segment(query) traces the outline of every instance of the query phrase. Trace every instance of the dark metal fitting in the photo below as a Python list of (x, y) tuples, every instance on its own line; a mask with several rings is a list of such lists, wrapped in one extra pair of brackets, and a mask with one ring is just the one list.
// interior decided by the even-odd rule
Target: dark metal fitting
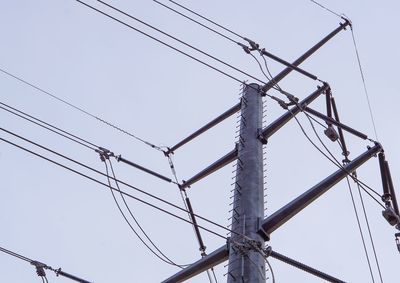
[(395, 239), (398, 251), (400, 252), (400, 233), (396, 233), (395, 235)]
[(244, 51), (248, 54), (252, 53), (251, 52), (250, 48), (247, 46), (241, 43), (237, 42), (238, 45), (241, 46)]
[(383, 217), (387, 220), (390, 225), (394, 226), (400, 223), (400, 221), (399, 217), (394, 211), (392, 207), (387, 207), (382, 213)]
[(251, 40), (247, 38), (242, 38), (249, 43), (252, 49), (252, 51), (254, 50), (258, 50), (259, 48), (259, 44), (258, 44)]
[(43, 263), (37, 261), (33, 261), (32, 260), (31, 265), (34, 265), (36, 267), (36, 271), (37, 275), (41, 277), (45, 277), (46, 275), (45, 270), (44, 272), (44, 268), (47, 268), (47, 265)]
[(270, 246), (269, 246), (265, 248), (264, 251), (265, 255), (268, 257), (271, 255), (272, 251), (272, 247)]
[(381, 200), (388, 206), (387, 204), (389, 203), (390, 206), (391, 195), (389, 193), (385, 193), (387, 194), (383, 194), (381, 197)]
[(268, 139), (262, 135), (262, 129), (258, 129), (257, 133), (258, 137), (258, 138), (261, 142), (262, 144), (266, 145), (268, 143)]
[(332, 141), (334, 142), (338, 140), (339, 138), (339, 136), (335, 129), (331, 126), (327, 126), (329, 127), (325, 130), (324, 131), (325, 135)]

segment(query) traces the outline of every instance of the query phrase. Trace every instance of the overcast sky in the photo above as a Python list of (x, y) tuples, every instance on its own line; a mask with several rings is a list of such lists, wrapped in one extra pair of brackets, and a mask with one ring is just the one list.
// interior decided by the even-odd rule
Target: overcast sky
[[(236, 81), (72, 0), (4, 1), (0, 2), (0, 68), (157, 146), (172, 146), (192, 132), (237, 103), (240, 97), (241, 81), (256, 81), (92, 0), (84, 1), (153, 36), (235, 77)], [(133, 233), (118, 211), (109, 189), (57, 166), (0, 140), (0, 168), (2, 175), (0, 214), (1, 233), (0, 246), (93, 282), (159, 282), (177, 272), (179, 268), (165, 264), (146, 249)], [(381, 142), (390, 164), (395, 185), (400, 183), (398, 89), (400, 5), (397, 1), (320, 1), (339, 14), (343, 13), (352, 20), (378, 136), (374, 132), (360, 74), (350, 29), (341, 32), (301, 66), (331, 85), (342, 122)], [(277, 251), (349, 282), (372, 282), (347, 184), (343, 181), (274, 233), (269, 244)], [(272, 53), (291, 62), (344, 21), (309, 1), (205, 1), (180, 2), (240, 34), (255, 41)], [(63, 129), (172, 179), (167, 158), (159, 151), (5, 74), (0, 72), (0, 101)], [(270, 214), (338, 169), (310, 144), (293, 120), (270, 139), (266, 149), (266, 216)], [(152, 1), (113, 1), (109, 3), (134, 16), (266, 82), (256, 61), (235, 44), (171, 12)], [(192, 263), (200, 258), (197, 243), (190, 225), (129, 198), (130, 208), (144, 229), (161, 251), (178, 264)], [(234, 148), (237, 119), (233, 116), (194, 141), (176, 151), (173, 158), (179, 180), (187, 179)], [(234, 166), (230, 165), (192, 186), (187, 191), (196, 213), (224, 226), (228, 226)], [(0, 128), (8, 130), (104, 172), (105, 168), (97, 153), (0, 109)], [(397, 282), (400, 255), (394, 241), (395, 230), (383, 219), (380, 206), (362, 192), (384, 283)], [(136, 187), (180, 206), (183, 204), (177, 187), (112, 159), (117, 177)], [(32, 265), (2, 253), (0, 257), (0, 282), (41, 282)], [(281, 82), (280, 87), (302, 99), (315, 90), (319, 83), (294, 73)], [(320, 282), (320, 280), (270, 258), (277, 282)], [(106, 178), (36, 147), (1, 130), (0, 137), (64, 164), (104, 182)], [(382, 189), (377, 158), (373, 158), (358, 171), (359, 178), (381, 194)], [(356, 185), (351, 183), (376, 282), (380, 282)], [(373, 143), (345, 134), (351, 159), (362, 153)], [(275, 101), (265, 99), (266, 125), (285, 112)], [(225, 244), (226, 240), (202, 230), (208, 253)], [(122, 185), (124, 191), (182, 216), (186, 215)], [(340, 148), (323, 135), (323, 128), (316, 124), (316, 129), (335, 156), (342, 160)], [(299, 120), (315, 143), (322, 148), (307, 119), (301, 114)], [(215, 268), (218, 282), (226, 282), (226, 263)], [(49, 282), (72, 282), (47, 270)], [(325, 113), (324, 96), (312, 104), (315, 109)], [(271, 73), (276, 74), (284, 67), (267, 59)], [(202, 225), (224, 236), (226, 231), (201, 221)], [(202, 273), (189, 282), (208, 282), (206, 275)], [(235, 40), (245, 43), (233, 35), (219, 30)], [(269, 93), (284, 99), (278, 92)], [(174, 5), (166, 0), (159, 0), (169, 5)]]

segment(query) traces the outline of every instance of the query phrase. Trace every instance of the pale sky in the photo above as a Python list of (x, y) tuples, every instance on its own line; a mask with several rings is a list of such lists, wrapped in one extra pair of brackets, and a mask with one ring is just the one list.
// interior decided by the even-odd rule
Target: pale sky
[[(72, 0), (0, 1), (0, 68), (33, 84), (157, 146), (171, 146), (237, 103), (240, 97), (241, 84)], [(1, 141), (0, 146), (0, 168), (2, 175), (0, 214), (1, 229), (0, 246), (93, 282), (160, 282), (180, 270), (176, 267), (165, 264), (148, 251), (132, 232), (120, 214), (108, 189)], [(396, 1), (321, 1), (321, 3), (352, 20), (378, 136), (374, 132), (355, 53), (350, 29), (341, 32), (300, 66), (331, 85), (342, 122), (381, 142), (390, 165), (395, 186), (399, 180), (398, 87), (400, 4)], [(275, 250), (348, 282), (372, 282), (365, 256), (347, 184), (344, 180), (273, 234), (269, 243)], [(338, 26), (341, 19), (309, 1), (185, 1), (181, 3), (258, 43), (272, 53), (291, 62)], [(172, 179), (167, 158), (160, 152), (0, 72), (0, 101), (54, 125)], [(337, 169), (307, 141), (296, 123), (292, 121), (271, 138), (266, 148), (266, 217)], [(110, 4), (265, 81), (257, 63), (237, 45), (169, 11), (152, 1), (110, 1)], [(179, 264), (191, 263), (201, 258), (191, 225), (130, 199), (130, 208), (150, 237), (167, 256)], [(179, 180), (187, 179), (234, 148), (237, 120), (234, 116), (187, 145), (176, 151), (173, 158)], [(229, 225), (231, 186), (234, 168), (230, 165), (197, 183), (187, 190), (196, 213), (224, 226)], [(54, 134), (0, 109), (1, 128), (6, 129), (104, 172), (104, 166), (95, 152)], [(381, 206), (362, 193), (384, 282), (397, 282), (400, 255), (395, 245), (394, 230), (381, 216)], [(183, 204), (177, 187), (112, 159), (117, 177), (136, 187), (180, 206)], [(228, 73), (241, 81), (255, 82), (254, 80), (182, 45), (92, 0), (84, 0), (127, 23)], [(41, 282), (32, 265), (0, 252), (0, 282)], [(317, 282), (321, 280), (270, 258), (276, 282)], [(280, 87), (302, 99), (316, 89), (316, 82), (294, 73), (281, 82)], [(1, 131), (0, 137), (20, 145), (105, 182), (106, 177), (98, 175)], [(358, 171), (359, 178), (381, 194), (382, 189), (377, 158), (373, 158)], [(380, 281), (369, 239), (356, 185), (351, 183), (376, 282)], [(345, 134), (351, 159), (361, 155), (371, 143)], [(285, 112), (274, 100), (266, 99), (266, 125)], [(225, 240), (202, 230), (208, 253), (225, 244)], [(323, 128), (316, 125), (318, 132), (337, 158), (342, 159), (339, 148), (323, 135)], [(304, 115), (300, 114), (299, 119), (310, 137), (322, 148)], [(165, 209), (171, 209), (122, 185), (123, 190)], [(226, 263), (214, 268), (219, 282), (226, 282)], [(48, 282), (74, 282), (47, 271)], [(321, 96), (311, 107), (325, 113), (325, 99)], [(267, 58), (271, 73), (276, 74), (284, 68)], [(225, 236), (227, 232), (201, 221), (204, 226)], [(208, 282), (207, 275), (201, 274), (188, 282)], [(171, 210), (184, 218), (188, 215)], [(278, 92), (269, 93), (284, 99)], [(172, 5), (168, 0), (159, 1)]]

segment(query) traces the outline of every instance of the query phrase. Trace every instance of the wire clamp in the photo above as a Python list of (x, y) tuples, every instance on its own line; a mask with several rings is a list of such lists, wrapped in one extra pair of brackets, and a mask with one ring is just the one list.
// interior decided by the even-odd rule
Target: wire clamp
[[(95, 150), (98, 154), (99, 153), (101, 161), (104, 162), (106, 162), (104, 161), (110, 158), (108, 157), (113, 157), (115, 156), (114, 153), (107, 149), (102, 147), (99, 147), (99, 148)], [(116, 157), (117, 159), (118, 161), (118, 157)]]
[(45, 264), (38, 261), (33, 261), (32, 260), (31, 265), (35, 266), (37, 275), (40, 277), (45, 277), (46, 275), (45, 270), (43, 269), (48, 269), (49, 267)]

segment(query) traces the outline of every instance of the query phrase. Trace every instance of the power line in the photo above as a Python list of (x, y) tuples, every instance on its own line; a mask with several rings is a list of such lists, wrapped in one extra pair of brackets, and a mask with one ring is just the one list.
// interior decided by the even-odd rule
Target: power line
[(207, 21), (232, 34), (242, 39), (246, 38), (237, 33), (225, 27), (210, 19), (184, 6), (183, 5), (171, 0), (167, 0), (170, 2), (193, 14)]
[(134, 134), (119, 127), (91, 113), (86, 110), (71, 103), (63, 99), (62, 99), (55, 95), (25, 80), (20, 77), (13, 74), (1, 68), (0, 67), (0, 72), (1, 72), (15, 79), (24, 84), (29, 86), (46, 95), (62, 103), (67, 105), (72, 108), (82, 113), (99, 121), (104, 124), (135, 139), (136, 140), (141, 142), (152, 148), (162, 151), (159, 147), (139, 137)]
[(214, 70), (240, 83), (243, 83), (243, 81), (217, 68), (191, 55), (173, 46), (142, 31), (136, 28), (131, 25), (124, 22), (92, 6), (79, 0), (74, 0), (89, 8), (115, 21), (146, 36), (154, 40), (159, 43), (172, 49), (179, 53), (180, 53)]
[[(181, 40), (174, 36), (168, 33), (163, 31), (160, 29), (141, 20), (134, 16), (115, 7), (101, 0), (95, 0), (98, 2), (134, 20), (170, 38), (206, 56), (234, 70), (243, 74), (260, 82), (265, 84), (265, 82), (238, 68), (224, 61), (206, 52), (205, 52), (198, 48), (182, 40)], [(83, 4), (86, 4), (79, 0), (75, 0)], [(109, 16), (108, 13), (107, 16)]]
[(228, 40), (236, 44), (238, 44), (238, 42), (237, 42), (231, 38), (221, 33), (214, 29), (207, 26), (200, 22), (186, 15), (167, 5), (156, 0), (153, 0), (153, 1), (162, 6), (174, 12), (191, 21), (199, 25)]
[[(16, 144), (1, 137), (0, 140), (29, 153), (65, 169), (90, 180), (96, 183), (100, 184), (109, 188), (109, 185), (98, 180), (94, 178), (67, 166), (26, 148), (22, 146)], [(162, 199), (154, 195), (144, 191), (125, 182), (117, 179), (115, 180), (124, 185), (163, 203), (183, 212), (187, 213), (188, 211), (172, 203)], [(181, 220), (190, 224), (194, 224), (192, 222), (187, 220), (184, 218), (166, 210), (141, 199), (123, 191), (121, 191), (122, 194), (137, 201), (147, 205), (155, 209), (165, 213)], [(86, 168), (103, 176), (107, 177), (107, 175), (95, 169), (88, 166), (63, 155), (55, 152), (49, 149), (47, 150), (66, 159)], [(199, 215), (195, 214), (196, 217), (205, 221), (217, 227), (229, 232), (233, 232), (231, 230), (217, 223)], [(224, 239), (226, 239), (226, 237), (200, 225), (198, 227), (208, 232)], [(112, 187), (113, 191), (118, 191), (117, 189)], [(45, 150), (46, 148), (42, 146), (37, 145)]]
[(1, 109), (30, 122), (48, 130), (59, 135), (77, 143), (92, 150), (95, 150), (100, 147), (96, 145), (91, 142), (88, 141), (68, 132), (35, 117), (17, 109), (8, 105), (4, 103), (0, 102), (0, 105), (6, 106), (4, 107), (0, 106), (0, 110)]
[(367, 87), (363, 69), (361, 62), (357, 45), (355, 38), (353, 27), (354, 26), (351, 26), (351, 30), (353, 45), (355, 50), (356, 56), (357, 61), (363, 85), (364, 92), (367, 102), (369, 110), (370, 117), (373, 127), (375, 135), (376, 140), (379, 141), (373, 113), (372, 108), (369, 97), (369, 93)]
[[(146, 232), (143, 229), (134, 216), (125, 200), (124, 195), (122, 194), (117, 181), (115, 181), (117, 188), (117, 190), (120, 194), (122, 198), (126, 208), (127, 208), (129, 213), (134, 220), (136, 224), (145, 236), (150, 242), (153, 246), (163, 257), (162, 257), (153, 250), (138, 233), (127, 218), (119, 204), (114, 193), (114, 190), (110, 189), (112, 188), (109, 175), (109, 170), (107, 164), (107, 160), (108, 160), (112, 167), (111, 161), (108, 159), (105, 159), (104, 161), (108, 184), (114, 200), (117, 206), (119, 211), (123, 217), (125, 221), (136, 236), (149, 251), (162, 261), (169, 264), (182, 268), (182, 266), (175, 263), (164, 254), (154, 243), (148, 236)], [(112, 173), (115, 179), (114, 171), (112, 168)]]
[(371, 230), (369, 223), (363, 198), (361, 193), (360, 186), (361, 185), (357, 184), (359, 196), (361, 201), (362, 206), (364, 215), (366, 222), (368, 232), (370, 239), (373, 252), (379, 275), (381, 283), (383, 283), (383, 279), (377, 254)]
[(311, 2), (325, 10), (334, 15), (340, 18), (343, 18), (342, 15), (341, 15), (329, 8), (323, 5), (316, 1), (312, 0), (310, 0)]
[(363, 247), (367, 261), (372, 281), (375, 282), (375, 281), (369, 256), (364, 236), (362, 229), (360, 220), (356, 206), (354, 197), (351, 186), (349, 180), (348, 175), (346, 178), (352, 202), (353, 207), (355, 214), (358, 226), (359, 231), (362, 241)]

